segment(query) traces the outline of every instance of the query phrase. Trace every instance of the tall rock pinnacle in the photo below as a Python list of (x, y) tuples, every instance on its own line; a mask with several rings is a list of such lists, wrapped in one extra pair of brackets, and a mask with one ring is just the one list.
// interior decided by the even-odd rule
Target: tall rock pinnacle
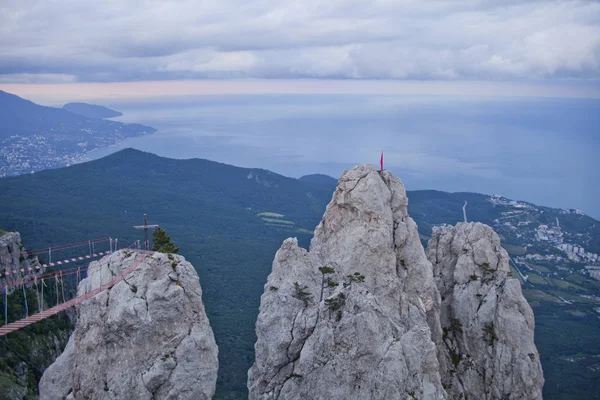
[[(45, 372), (40, 382), (40, 399), (210, 399), (214, 394), (218, 369), (217, 346), (201, 299), (202, 293), (197, 275), (192, 265), (180, 256), (155, 253), (148, 256), (123, 280), (107, 291), (102, 292), (77, 306), (77, 321), (76, 328), (64, 352)], [(138, 253), (125, 250), (110, 255), (91, 265), (86, 279), (81, 282), (78, 288), (79, 296), (90, 291), (109, 281), (132, 263)]]
[(508, 255), (500, 245), (500, 238), (489, 226), (478, 223), (460, 223), (455, 226), (445, 226), (435, 229), (428, 245), (428, 256), (433, 264), (436, 283), (440, 291), (442, 301), (441, 314), (441, 325), (443, 329), (443, 342), (441, 348), (442, 379), (450, 398), (485, 399), (541, 399), (544, 380), (538, 353), (534, 343), (534, 316), (531, 308), (523, 296), (518, 280), (509, 277), (510, 272)]
[(299, 247), (296, 239), (287, 239), (277, 253), (262, 296), (257, 324), (256, 361), (250, 370), (248, 380), (250, 399), (391, 399), (412, 398), (445, 399), (433, 337), (442, 337), (439, 325), (439, 295), (434, 283), (431, 264), (426, 257), (414, 222), (407, 214), (407, 199), (405, 189), (400, 180), (387, 171), (380, 172), (371, 166), (362, 165), (344, 172), (322, 220), (315, 232), (309, 252)]
[(436, 229), (431, 240), (428, 259), (421, 244), (415, 222), (408, 216), (406, 191), (400, 180), (387, 171), (377, 171), (371, 166), (362, 165), (344, 172), (307, 251), (299, 247), (296, 239), (286, 239), (276, 255), (262, 297), (256, 328), (255, 361), (248, 374), (250, 400), (285, 399), (540, 399), (543, 379), (538, 353), (533, 342), (533, 313), (522, 295), (518, 281), (509, 277), (508, 257), (493, 229), (478, 223)]

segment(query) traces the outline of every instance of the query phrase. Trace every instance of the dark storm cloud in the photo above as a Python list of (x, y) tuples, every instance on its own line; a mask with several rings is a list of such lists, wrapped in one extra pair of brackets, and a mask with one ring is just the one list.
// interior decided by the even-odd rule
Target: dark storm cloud
[(272, 0), (243, 1), (239, 0), (213, 1), (107, 1), (102, 4), (69, 0), (50, 2), (43, 0), (7, 0), (0, 7), (0, 81), (36, 79), (43, 80), (115, 81), (212, 77), (315, 77), (401, 79), (541, 79), (565, 78), (596, 79), (600, 78), (600, 3), (589, 1), (444, 1), (383, 0), (368, 2), (353, 0), (309, 0), (285, 4)]

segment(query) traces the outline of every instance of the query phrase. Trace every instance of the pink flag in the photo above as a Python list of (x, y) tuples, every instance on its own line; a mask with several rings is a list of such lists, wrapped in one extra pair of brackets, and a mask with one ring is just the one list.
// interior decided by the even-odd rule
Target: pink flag
[(384, 160), (384, 156), (383, 151), (382, 151), (380, 159), (380, 170), (383, 171), (384, 169), (383, 164)]

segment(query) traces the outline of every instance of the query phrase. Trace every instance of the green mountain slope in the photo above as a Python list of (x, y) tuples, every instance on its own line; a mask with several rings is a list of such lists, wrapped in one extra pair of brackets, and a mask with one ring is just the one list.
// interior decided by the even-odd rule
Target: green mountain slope
[(299, 178), (300, 181), (311, 184), (320, 186), (325, 187), (333, 191), (337, 185), (338, 180), (328, 175), (320, 174), (313, 174), (309, 175), (306, 175)]
[[(254, 328), (260, 298), (275, 253), (284, 238), (295, 236), (306, 246), (332, 195), (332, 180), (317, 176), (292, 179), (265, 170), (240, 168), (205, 160), (172, 160), (129, 149), (101, 159), (65, 168), (16, 177), (0, 179), (0, 226), (7, 230), (18, 229), (31, 249), (105, 236), (117, 237), (123, 245), (142, 238), (140, 232), (130, 228), (141, 223), (142, 214), (148, 213), (150, 223), (159, 223), (181, 248), (180, 252), (197, 268), (204, 293), (204, 300), (219, 347), (220, 368), (217, 395), (219, 399), (247, 398), (246, 383), (247, 371), (253, 360)], [(600, 310), (600, 285), (590, 278), (585, 262), (568, 260), (564, 252), (558, 249), (558, 236), (550, 233), (556, 231), (556, 217), (560, 222), (560, 239), (563, 244), (576, 243), (588, 252), (596, 252), (600, 223), (575, 211), (556, 210), (474, 193), (449, 193), (434, 191), (409, 191), (409, 211), (418, 224), (424, 242), (436, 224), (461, 222), (466, 199), (468, 219), (489, 223), (498, 231), (521, 273), (529, 279), (524, 284), (525, 293), (536, 312), (536, 336), (546, 377), (545, 398), (590, 398), (588, 393), (600, 393), (599, 342), (593, 340), (600, 332), (596, 309)], [(535, 254), (543, 258), (535, 261), (525, 257)]]
[(125, 150), (102, 159), (61, 169), (45, 171), (30, 175), (0, 179), (0, 226), (8, 230), (19, 228), (31, 249), (111, 235), (125, 245), (142, 237), (132, 226), (141, 224), (143, 214), (148, 213), (150, 223), (159, 223), (181, 248), (181, 253), (197, 267), (202, 284), (206, 305), (220, 350), (221, 367), (219, 385), (220, 393), (238, 394), (237, 399), (245, 396), (247, 371), (253, 359), (254, 325), (260, 296), (275, 253), (283, 239), (291, 235), (296, 236), (307, 246), (313, 228), (318, 224), (325, 204), (331, 199), (332, 192), (263, 170), (238, 168), (205, 160), (171, 160), (133, 150)]
[(122, 113), (102, 106), (76, 102), (64, 104), (62, 108), (72, 113), (84, 116), (90, 118), (101, 118), (99, 119), (116, 117), (124, 115)]

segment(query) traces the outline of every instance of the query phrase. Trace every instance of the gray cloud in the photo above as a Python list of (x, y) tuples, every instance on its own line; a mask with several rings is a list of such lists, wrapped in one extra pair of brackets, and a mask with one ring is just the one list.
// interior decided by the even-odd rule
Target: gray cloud
[(380, 0), (369, 2), (354, 0), (308, 0), (286, 4), (274, 0), (172, 1), (106, 1), (101, 4), (71, 0), (52, 2), (41, 0), (5, 0), (0, 8), (0, 81), (22, 81), (28, 77), (33, 81), (49, 80), (114, 81), (215, 77), (318, 77), (394, 79), (549, 79), (572, 78), (597, 80), (600, 76), (600, 3), (592, 1), (539, 1), (443, 0), (422, 2), (414, 0)]

